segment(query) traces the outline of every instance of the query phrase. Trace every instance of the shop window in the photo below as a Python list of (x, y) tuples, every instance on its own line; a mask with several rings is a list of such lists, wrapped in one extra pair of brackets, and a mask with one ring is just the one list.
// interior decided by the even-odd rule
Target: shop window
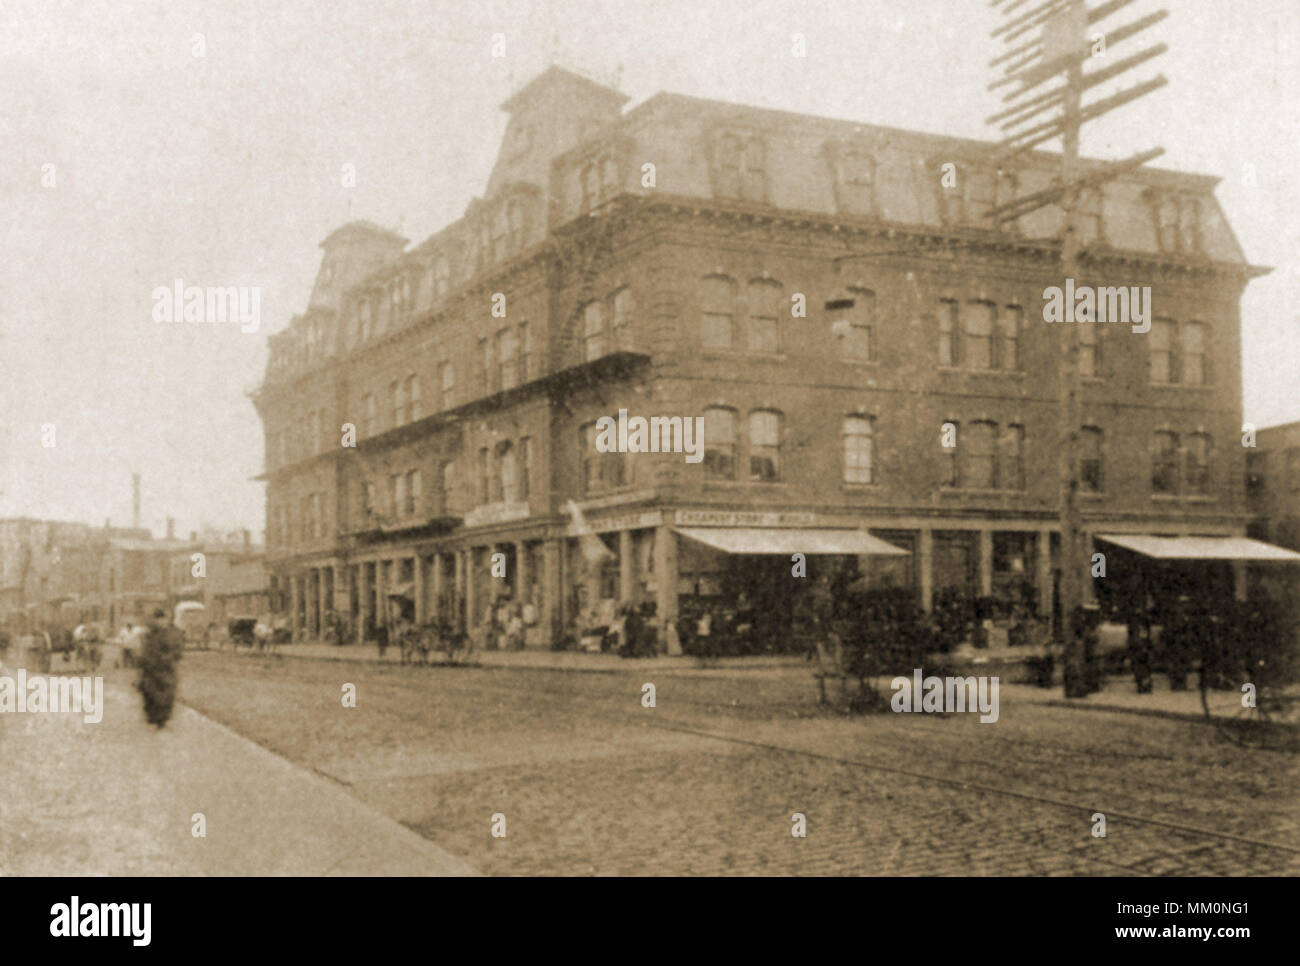
[(709, 276), (702, 281), (702, 324), (701, 333), (703, 347), (710, 349), (731, 349), (733, 340), (732, 328), (735, 306), (735, 284), (731, 279), (720, 276)]
[(778, 480), (780, 473), (780, 446), (781, 414), (775, 411), (761, 410), (750, 413), (749, 419), (749, 477), (750, 481), (770, 482)]
[(1187, 493), (1204, 496), (1209, 494), (1209, 462), (1212, 451), (1212, 442), (1209, 435), (1202, 433), (1193, 433), (1188, 436), (1186, 452), (1187, 471), (1186, 469)]
[(1177, 494), (1179, 485), (1178, 474), (1178, 455), (1179, 441), (1176, 433), (1165, 431), (1158, 431), (1153, 436), (1152, 475), (1152, 491), (1157, 494)]
[(714, 407), (705, 410), (705, 446), (704, 465), (706, 477), (713, 479), (734, 480), (736, 476), (736, 413), (730, 409)]
[(782, 290), (779, 283), (771, 280), (755, 280), (749, 284), (749, 316), (747, 326), (747, 349), (750, 353), (771, 354), (778, 352), (778, 320), (781, 307)]
[(874, 419), (866, 416), (850, 416), (844, 418), (842, 435), (843, 441), (843, 479), (845, 483), (869, 484), (874, 482), (873, 469)]
[(1080, 486), (1083, 492), (1094, 493), (1101, 493), (1103, 489), (1103, 467), (1102, 458), (1104, 435), (1100, 428), (1086, 426), (1080, 430)]

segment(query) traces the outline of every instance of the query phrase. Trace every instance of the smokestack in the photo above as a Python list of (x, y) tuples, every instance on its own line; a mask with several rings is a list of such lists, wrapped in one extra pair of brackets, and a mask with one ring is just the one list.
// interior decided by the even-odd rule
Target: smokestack
[(174, 526), (175, 522), (173, 517), (166, 517), (166, 538), (170, 540), (174, 539)]
[(140, 525), (141, 496), (140, 491), (140, 474), (134, 473), (132, 476), (133, 498), (133, 528), (138, 529)]

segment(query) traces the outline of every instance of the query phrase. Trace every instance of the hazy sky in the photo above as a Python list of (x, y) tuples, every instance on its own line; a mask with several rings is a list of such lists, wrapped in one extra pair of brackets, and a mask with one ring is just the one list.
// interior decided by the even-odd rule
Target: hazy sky
[[(159, 533), (170, 515), (181, 533), (203, 526), (264, 528), (260, 422), (246, 395), (262, 378), (266, 338), (305, 306), (325, 234), (351, 216), (392, 226), (417, 242), (456, 218), (483, 188), (505, 123), (498, 104), (552, 61), (620, 85), (636, 104), (660, 90), (947, 134), (991, 138), (983, 118), (998, 108), (986, 62), (1002, 49), (987, 33), (999, 21), (986, 0), (705, 0), (634, 2), (335, 2), (328, 0), (170, 0), (108, 3), (5, 0), (0, 27), (0, 514), (129, 524), (131, 471), (143, 475), (143, 522)], [(1300, 154), (1300, 12), (1294, 0), (1185, 0), (1150, 35), (1172, 49), (1139, 77), (1163, 70), (1171, 85), (1087, 130), (1084, 151), (1114, 158), (1163, 144), (1161, 166), (1221, 176), (1217, 194), (1250, 261), (1275, 270), (1249, 286), (1243, 304), (1244, 416), (1261, 426), (1299, 419)], [(166, 326), (151, 321), (152, 290), (179, 277), (188, 284), (260, 286), (262, 329), (246, 335), (236, 325)], [(794, 31), (807, 36), (807, 58), (790, 56)], [(340, 174), (345, 163), (357, 166), (357, 187), (342, 188)], [(490, 58), (494, 33), (506, 35), (506, 58)], [(54, 447), (42, 446), (43, 425), (55, 424)], [(196, 57), (194, 34), (202, 34), (206, 55)], [(1160, 6), (1137, 0), (1135, 14)]]

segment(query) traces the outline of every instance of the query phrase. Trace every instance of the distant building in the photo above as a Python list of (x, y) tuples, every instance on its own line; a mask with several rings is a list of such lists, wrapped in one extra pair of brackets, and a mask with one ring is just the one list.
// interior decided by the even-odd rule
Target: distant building
[(197, 601), (205, 606), (208, 620), (222, 624), (225, 610), (258, 606), (252, 617), (270, 609), (269, 592), (264, 563), (264, 547), (251, 541), (251, 532), (245, 530), (236, 534), (222, 535), (209, 533), (204, 540), (197, 534), (191, 534), (192, 543), (183, 550), (172, 555), (170, 563), (169, 600), (172, 606), (182, 601)]
[[(416, 244), (369, 222), (350, 222), (329, 235), (307, 309), (271, 338), (265, 381), (253, 396), (265, 433), (267, 565), (275, 597), (287, 602), (296, 637), (320, 636), (329, 609), (355, 616), (358, 633), (388, 620), (391, 593), (412, 599), (416, 620), (444, 616), (477, 627), (502, 592), (537, 603), (544, 647), (597, 601), (654, 602), (661, 632), (692, 602), (756, 591), (776, 609), (789, 601), (750, 581), (789, 579), (790, 553), (806, 546), (856, 547), (845, 531), (868, 532), (909, 554), (865, 562), (871, 583), (909, 587), (926, 610), (942, 590), (978, 597), (1036, 591), (1040, 613), (1050, 614), (1061, 567), (1058, 536), (1058, 331), (1043, 321), (1044, 291), (1059, 285), (1060, 209), (1046, 207), (995, 230), (984, 216), (995, 206), (1051, 186), (1060, 158), (1040, 151), (999, 169), (988, 144), (660, 93), (626, 113), (623, 93), (553, 67), (503, 104), (510, 117), (486, 191), (455, 224)], [(1105, 535), (1240, 536), (1247, 526), (1241, 446), (1240, 295), (1254, 276), (1214, 195), (1214, 177), (1142, 168), (1084, 194), (1080, 219), (1086, 269), (1078, 284), (1152, 286), (1150, 330), (1115, 324), (1081, 326), (1083, 516), (1090, 554)], [(688, 463), (681, 453), (598, 453), (597, 419), (630, 415), (704, 420), (703, 460)], [(568, 501), (575, 501), (606, 552), (586, 554)]]

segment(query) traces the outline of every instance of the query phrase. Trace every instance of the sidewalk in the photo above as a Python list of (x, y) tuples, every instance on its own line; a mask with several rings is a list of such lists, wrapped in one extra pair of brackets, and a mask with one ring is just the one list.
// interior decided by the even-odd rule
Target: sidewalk
[[(146, 724), (129, 675), (106, 674), (103, 721), (89, 725), (79, 714), (0, 713), (0, 738), (5, 774), (0, 797), (0, 875), (305, 875), (476, 875), (476, 870), (408, 829), (355, 800), (342, 786), (302, 769), (180, 704), (166, 728), (158, 732)], [(196, 812), (206, 817), (206, 837), (193, 837), (191, 830)]]
[[(531, 649), (520, 651), (488, 650), (478, 649), (473, 653), (470, 663), (490, 667), (523, 668), (611, 673), (639, 669), (680, 671), (708, 675), (725, 675), (742, 672), (811, 667), (803, 655), (782, 655), (718, 658), (703, 664), (699, 658), (688, 656), (661, 656), (650, 658), (621, 658), (615, 654)], [(292, 657), (400, 664), (399, 648), (389, 647), (381, 660), (376, 645), (332, 645), (319, 642), (279, 645), (278, 653)], [(430, 655), (431, 663), (441, 658), (436, 652)]]
[(1195, 681), (1187, 691), (1171, 691), (1167, 681), (1161, 676), (1156, 676), (1151, 694), (1137, 694), (1133, 677), (1126, 675), (1103, 679), (1102, 690), (1082, 698), (1064, 698), (1062, 685), (1058, 683), (1049, 688), (1041, 688), (1027, 684), (1000, 684), (1000, 691), (1004, 698), (1012, 697), (1017, 701), (1049, 707), (1088, 711), (1117, 712), (1188, 720), (1207, 721)]

